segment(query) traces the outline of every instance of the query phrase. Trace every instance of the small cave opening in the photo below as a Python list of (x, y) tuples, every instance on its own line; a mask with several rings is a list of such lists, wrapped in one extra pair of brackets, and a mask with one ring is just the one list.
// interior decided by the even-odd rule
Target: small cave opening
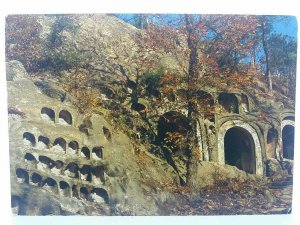
[(41, 184), (42, 180), (42, 176), (37, 173), (33, 173), (31, 176), (31, 181), (33, 185), (38, 186)]
[(81, 152), (81, 156), (87, 158), (85, 159), (90, 159), (90, 151), (88, 147), (82, 147)]
[(43, 169), (51, 168), (53, 164), (53, 160), (46, 156), (39, 156), (38, 161), (39, 159), (39, 164), (41, 164), (41, 168), (37, 168), (39, 169), (41, 169), (45, 168)]
[(30, 153), (26, 153), (24, 157), (25, 161), (25, 162), (36, 163), (37, 161), (35, 157)]
[(21, 168), (17, 168), (16, 170), (17, 180), (19, 183), (29, 183), (29, 175), (27, 171)]
[(275, 158), (276, 156), (276, 148), (278, 141), (278, 133), (276, 129), (272, 128), (271, 127), (268, 131), (267, 136), (267, 140), (266, 153), (268, 158)]
[(108, 194), (106, 190), (102, 188), (96, 188), (91, 191), (91, 197), (93, 200), (94, 201), (98, 203), (104, 203), (109, 204), (109, 198)]
[(58, 160), (57, 160), (53, 163), (55, 167), (55, 168), (60, 169), (62, 169), (64, 165), (64, 163), (62, 161)]
[(33, 147), (35, 145), (36, 141), (35, 137), (32, 133), (26, 132), (24, 132), (23, 135), (23, 142), (26, 147)]
[(59, 113), (59, 123), (63, 125), (72, 125), (72, 117), (71, 113), (66, 110), (61, 110)]
[(220, 93), (218, 99), (219, 104), (220, 104), (225, 111), (229, 113), (234, 113), (238, 114), (239, 113), (238, 108), (238, 101), (237, 97), (233, 94), (229, 93)]
[(69, 197), (71, 194), (70, 189), (70, 185), (68, 183), (64, 181), (60, 181), (59, 184), (59, 191), (62, 196)]
[(49, 138), (48, 138), (44, 136), (39, 136), (38, 139), (37, 148), (41, 150), (48, 149), (49, 147)]
[(247, 113), (250, 112), (249, 102), (248, 98), (245, 94), (241, 94), (241, 107), (243, 111), (243, 112)]
[(59, 138), (55, 139), (52, 149), (53, 150), (59, 152), (66, 152), (66, 140), (62, 138)]
[(41, 110), (41, 115), (42, 119), (47, 121), (54, 122), (55, 120), (55, 114), (54, 110), (51, 109), (46, 107), (43, 107)]
[(82, 180), (91, 182), (92, 178), (91, 177), (92, 170), (91, 166), (87, 165), (83, 165), (80, 169), (79, 172), (80, 170), (80, 179)]
[(76, 155), (78, 151), (79, 147), (79, 145), (77, 141), (71, 141), (68, 145), (68, 150), (70, 151), (67, 151), (71, 154), (72, 154)]
[(92, 150), (92, 158), (95, 159), (103, 159), (103, 150), (101, 150), (105, 147), (101, 146), (99, 147), (94, 147)]
[(104, 166), (97, 166), (93, 168), (92, 173), (94, 177), (93, 180), (93, 182), (98, 183), (105, 184), (105, 177), (104, 173), (105, 169)]
[(184, 115), (178, 112), (174, 111), (171, 111), (164, 114), (159, 118), (158, 123), (158, 135), (159, 139), (165, 143), (171, 150), (172, 148), (173, 153), (180, 154), (184, 153), (185, 149), (186, 141), (188, 133), (191, 129), (189, 125), (188, 120)]
[(283, 158), (294, 160), (294, 126), (290, 125), (286, 125), (282, 130), (282, 135), (283, 153)]
[(225, 155), (225, 163), (230, 165), (235, 166), (239, 169), (244, 171), (248, 173), (255, 174), (256, 170), (255, 150), (255, 146), (254, 141), (250, 133), (246, 129), (239, 127), (233, 127), (228, 130), (225, 135), (224, 141)]
[(87, 188), (83, 187), (81, 187), (80, 190), (80, 197), (84, 199), (88, 200), (88, 197), (89, 193)]
[(53, 179), (49, 177), (45, 179), (43, 183), (43, 186), (49, 187), (49, 188), (53, 189), (57, 187), (57, 182)]
[(64, 173), (69, 177), (74, 178), (78, 178), (78, 175), (79, 167), (76, 163), (72, 162), (67, 165)]
[(51, 166), (50, 168), (52, 173), (57, 174), (57, 175), (61, 174), (61, 171), (64, 165), (64, 163), (62, 161), (58, 160), (54, 161), (53, 161)]
[(107, 140), (110, 142), (112, 141), (112, 136), (110, 131), (107, 127), (103, 126), (103, 133)]
[(70, 186), (67, 182), (63, 181), (60, 181), (59, 184), (60, 189), (64, 189), (62, 190), (70, 188)]

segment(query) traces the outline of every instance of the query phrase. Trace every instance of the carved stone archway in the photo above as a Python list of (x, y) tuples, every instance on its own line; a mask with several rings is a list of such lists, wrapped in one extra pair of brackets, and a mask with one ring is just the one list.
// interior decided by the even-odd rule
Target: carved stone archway
[(234, 120), (232, 121), (228, 121), (223, 124), (222, 125), (219, 129), (218, 138), (218, 160), (220, 164), (225, 164), (225, 147), (224, 142), (226, 133), (229, 129), (237, 127), (242, 129), (248, 132), (251, 136), (253, 140), (254, 146), (253, 145), (255, 156), (255, 173), (258, 175), (263, 175), (262, 151), (258, 135), (254, 128), (250, 125), (249, 124), (239, 120)]

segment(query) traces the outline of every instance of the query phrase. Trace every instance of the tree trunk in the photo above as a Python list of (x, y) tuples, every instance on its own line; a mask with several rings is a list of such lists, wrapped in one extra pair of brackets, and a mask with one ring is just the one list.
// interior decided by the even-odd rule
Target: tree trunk
[(187, 77), (188, 79), (188, 89), (187, 93), (188, 109), (188, 119), (191, 130), (188, 134), (186, 146), (186, 152), (188, 157), (187, 168), (187, 177), (186, 175), (187, 185), (192, 188), (193, 188), (195, 184), (198, 167), (198, 159), (197, 154), (195, 154), (197, 143), (197, 121), (195, 117), (195, 104), (192, 100), (195, 93), (193, 88), (194, 84), (194, 79), (198, 77), (198, 56), (197, 39), (194, 32), (193, 25), (193, 20), (192, 15), (185, 15), (185, 23), (187, 35), (187, 39), (188, 47), (190, 51), (189, 56), (189, 65)]
[(265, 81), (267, 85), (269, 90), (272, 90), (272, 80), (269, 65), (269, 55), (267, 43), (265, 29), (265, 24), (263, 21), (262, 26), (262, 43), (265, 56), (266, 65), (265, 76)]

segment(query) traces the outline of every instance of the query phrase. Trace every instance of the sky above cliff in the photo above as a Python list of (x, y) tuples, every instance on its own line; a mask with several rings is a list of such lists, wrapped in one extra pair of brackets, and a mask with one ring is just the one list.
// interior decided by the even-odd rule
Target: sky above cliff
[(296, 38), (297, 36), (297, 29), (298, 31), (297, 21), (296, 17), (292, 16), (288, 16), (285, 21), (277, 21), (274, 25), (274, 30), (279, 33), (283, 33), (281, 34), (286, 35)]

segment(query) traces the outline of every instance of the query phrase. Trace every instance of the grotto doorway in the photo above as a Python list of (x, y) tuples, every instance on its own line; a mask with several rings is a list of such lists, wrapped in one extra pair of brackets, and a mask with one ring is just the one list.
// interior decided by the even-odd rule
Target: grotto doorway
[(294, 126), (291, 125), (287, 125), (283, 127), (282, 131), (282, 135), (283, 153), (283, 158), (285, 158), (293, 160), (294, 158)]
[(221, 106), (222, 106), (223, 110), (224, 110), (228, 113), (234, 113), (238, 114), (239, 113), (238, 106), (238, 100), (234, 94), (228, 93), (220, 93), (219, 98), (218, 96), (218, 101)]
[(254, 141), (251, 134), (245, 129), (240, 127), (233, 127), (228, 129), (225, 135), (224, 140), (225, 159), (225, 163), (230, 165), (235, 166), (239, 169), (244, 171), (248, 173), (255, 174), (256, 172), (255, 148)]

